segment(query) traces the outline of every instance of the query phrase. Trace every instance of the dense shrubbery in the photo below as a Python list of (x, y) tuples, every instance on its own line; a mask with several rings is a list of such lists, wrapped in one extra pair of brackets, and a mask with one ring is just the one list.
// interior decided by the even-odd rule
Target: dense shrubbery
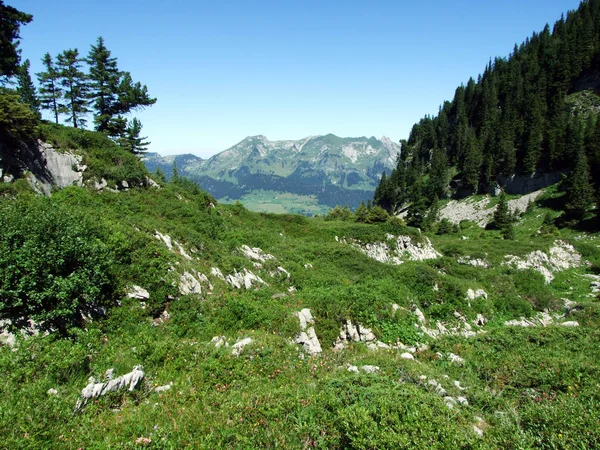
[(116, 280), (110, 270), (114, 261), (110, 249), (102, 242), (100, 234), (87, 216), (72, 212), (68, 206), (45, 198), (36, 198), (26, 202), (0, 201), (0, 317), (9, 319), (17, 325), (31, 319), (39, 323), (45, 328), (55, 328), (64, 331), (70, 326), (80, 323), (82, 319), (80, 314), (86, 310), (111, 305)]

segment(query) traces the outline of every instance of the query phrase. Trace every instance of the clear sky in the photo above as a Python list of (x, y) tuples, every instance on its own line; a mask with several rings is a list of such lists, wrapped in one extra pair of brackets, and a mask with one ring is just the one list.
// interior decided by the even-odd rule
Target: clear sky
[(480, 74), (491, 57), (508, 55), (516, 44), (560, 18), (561, 13), (578, 8), (579, 0), (482, 0), (304, 1), (102, 0), (5, 0), (5, 3), (35, 16), (33, 22), (21, 29), (23, 57), (31, 59), (32, 73), (42, 70), (40, 59), (48, 51), (54, 56), (67, 48), (78, 48), (85, 56), (99, 35), (118, 60), (120, 70), (131, 71), (134, 81), (141, 81), (158, 100), (154, 106), (137, 114), (144, 126), (143, 134), (152, 142), (149, 150), (165, 154), (192, 153), (205, 157), (228, 148), (249, 135), (263, 134), (270, 139), (298, 139), (311, 135), (332, 133), (345, 137), (386, 135), (395, 141), (408, 137), (411, 126), (426, 114), (435, 114), (443, 101), (452, 99), (456, 86)]

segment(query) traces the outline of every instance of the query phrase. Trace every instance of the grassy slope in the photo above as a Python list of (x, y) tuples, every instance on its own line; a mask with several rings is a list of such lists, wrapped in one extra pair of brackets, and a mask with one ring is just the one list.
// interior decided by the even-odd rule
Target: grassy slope
[[(523, 218), (515, 241), (503, 241), (496, 232), (466, 227), (460, 235), (430, 236), (443, 258), (394, 266), (379, 264), (337, 240), (334, 236), (358, 238), (365, 242), (381, 241), (386, 233), (418, 235), (417, 231), (390, 224), (369, 225), (304, 218), (300, 216), (251, 213), (235, 205), (219, 205), (212, 209), (209, 196), (186, 184), (117, 193), (95, 193), (74, 187), (55, 193), (51, 199), (93, 219), (103, 231), (120, 264), (114, 268), (124, 297), (105, 319), (88, 324), (85, 331), (74, 330), (71, 338), (33, 337), (21, 343), (16, 351), (0, 347), (0, 448), (135, 448), (138, 437), (151, 438), (148, 448), (448, 448), (592, 448), (600, 445), (600, 432), (597, 426), (600, 370), (600, 310), (596, 299), (589, 298), (589, 281), (582, 277), (587, 267), (561, 272), (548, 287), (535, 272), (518, 272), (498, 265), (505, 254), (525, 254), (535, 249), (547, 249), (558, 236), (571, 242), (598, 267), (600, 238), (564, 229), (553, 235), (537, 235), (546, 209), (534, 208)], [(472, 319), (479, 312), (491, 319), (486, 333), (471, 339), (448, 337), (435, 341), (413, 361), (402, 360), (396, 351), (369, 351), (360, 343), (338, 353), (330, 350), (343, 320), (350, 318), (371, 327), (381, 341), (428, 342), (414, 332), (414, 315), (400, 311), (392, 315), (391, 304), (418, 305), (429, 319), (452, 321), (455, 309)], [(270, 284), (260, 289), (238, 292), (213, 279), (213, 292), (202, 296), (188, 295), (172, 301), (178, 274), (191, 267), (207, 275), (215, 265), (227, 274), (245, 267), (255, 271)], [(144, 366), (148, 384), (138, 391), (107, 396), (89, 404), (81, 414), (71, 414), (79, 393), (91, 375), (100, 380), (108, 367), (123, 375), (138, 363)], [(503, 321), (560, 304), (560, 297), (567, 297), (585, 306), (571, 319), (581, 321), (581, 328), (510, 329), (502, 326)], [(299, 327), (292, 313), (308, 306), (316, 317), (316, 332), (325, 350), (319, 358), (301, 358), (298, 346), (289, 342)], [(470, 405), (449, 410), (441, 398), (418, 380), (422, 374), (439, 380), (451, 396), (466, 395)], [(259, 247), (278, 258), (258, 271), (237, 250), (242, 244)], [(243, 336), (255, 339), (237, 359), (227, 348), (216, 349), (209, 341), (215, 335), (225, 335), (231, 344)], [(157, 230), (168, 234), (199, 258), (191, 262), (170, 251), (151, 235)], [(132, 283), (149, 289), (152, 297), (146, 310), (123, 294)], [(456, 264), (460, 255), (486, 256), (493, 266), (487, 270)], [(381, 366), (379, 374), (355, 374), (344, 370), (346, 364)], [(467, 288), (484, 288), (490, 300), (464, 301)], [(466, 361), (462, 368), (437, 357), (437, 352), (460, 354)], [(150, 325), (168, 300), (169, 321), (156, 328)], [(267, 271), (279, 264), (290, 272), (292, 278), (270, 278)], [(473, 431), (476, 415), (485, 421), (485, 437), (479, 438)], [(153, 394), (150, 387), (174, 382), (172, 390)], [(293, 295), (273, 299), (273, 294), (285, 292), (292, 285), (298, 289)], [(468, 389), (461, 393), (452, 381), (459, 380)], [(58, 390), (57, 397), (46, 393), (51, 387)]]
[[(582, 269), (568, 271), (546, 288), (534, 274), (521, 274), (496, 266), (502, 255), (548, 247), (553, 238), (519, 236), (517, 243), (499, 240), (493, 232), (465, 231), (470, 239), (459, 242), (463, 254), (486, 253), (496, 268), (485, 270), (456, 265), (454, 257), (393, 267), (374, 262), (334, 239), (335, 235), (359, 237), (365, 241), (381, 239), (386, 232), (412, 232), (387, 225), (373, 226), (251, 213), (234, 206), (207, 207), (207, 198), (173, 185), (161, 190), (97, 194), (74, 188), (58, 192), (52, 199), (94, 216), (113, 236), (112, 245), (121, 250), (123, 266), (119, 268), (123, 286), (132, 281), (149, 289), (156, 301), (144, 312), (136, 301), (126, 300), (104, 320), (95, 322), (69, 340), (50, 337), (28, 339), (16, 352), (0, 349), (3, 394), (0, 398), (0, 426), (6, 448), (134, 448), (137, 437), (151, 437), (153, 448), (214, 447), (251, 448), (261, 447), (396, 448), (406, 447), (455, 448), (590, 448), (600, 439), (596, 423), (600, 352), (597, 304), (592, 301), (576, 318), (586, 325), (580, 328), (508, 329), (498, 326), (503, 319), (520, 316), (531, 305), (518, 297), (525, 291), (531, 303), (546, 306), (565, 294), (565, 280), (576, 286), (573, 300), (584, 300), (585, 281), (577, 275)], [(271, 286), (249, 291), (233, 291), (217, 281), (211, 296), (187, 296), (169, 303), (170, 322), (151, 328), (149, 310), (160, 311), (164, 285), (155, 278), (168, 277), (167, 260), (182, 267), (193, 265), (167, 250), (150, 235), (156, 229), (199, 251), (200, 260), (192, 264), (206, 274), (213, 265), (227, 272), (252, 265), (235, 250), (242, 244), (262, 247), (292, 274), (292, 280), (274, 280), (261, 273)], [(401, 360), (396, 352), (368, 352), (361, 344), (338, 354), (329, 349), (343, 319), (354, 318), (373, 327), (381, 340), (415, 340), (410, 317), (392, 318), (390, 303), (407, 306), (418, 303), (428, 317), (448, 319), (455, 308), (472, 317), (478, 311), (494, 318), (487, 334), (472, 339), (448, 338), (433, 342), (431, 349), (420, 354), (417, 362)], [(102, 398), (74, 417), (71, 413), (79, 392), (91, 374), (99, 378), (111, 366), (121, 375), (136, 364), (143, 364), (151, 384), (175, 383), (173, 389), (161, 394), (142, 391)], [(321, 357), (300, 359), (297, 347), (288, 342), (299, 326), (291, 313), (309, 306), (317, 318), (316, 330), (326, 351)], [(450, 394), (459, 395), (450, 380), (461, 380), (471, 406), (449, 411), (439, 397), (418, 383), (420, 373), (440, 379)], [(221, 333), (232, 340), (250, 335), (256, 341), (238, 359), (207, 342)], [(487, 289), (491, 297), (468, 308), (463, 299), (467, 287)], [(344, 364), (379, 364), (381, 372), (375, 375), (347, 373)], [(468, 361), (463, 369), (436, 358), (436, 351), (458, 353)], [(457, 236), (432, 237), (436, 246), (454, 256)], [(473, 415), (483, 417), (489, 425), (482, 440), (472, 433)], [(299, 290), (292, 296), (272, 300), (272, 294), (285, 291), (292, 284)], [(60, 391), (56, 397), (45, 394), (50, 387)], [(534, 211), (525, 220), (535, 222), (539, 213)], [(523, 394), (525, 388), (536, 389), (530, 397)], [(438, 283), (440, 294), (433, 295), (433, 284)], [(315, 269), (303, 268), (310, 261)]]

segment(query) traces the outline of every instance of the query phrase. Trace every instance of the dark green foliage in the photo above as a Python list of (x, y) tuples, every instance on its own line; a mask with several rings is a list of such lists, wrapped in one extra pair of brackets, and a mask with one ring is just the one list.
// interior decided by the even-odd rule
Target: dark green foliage
[(82, 322), (81, 312), (112, 305), (115, 285), (115, 280), (111, 270), (113, 260), (110, 250), (88, 217), (71, 212), (68, 207), (45, 198), (36, 198), (27, 203), (0, 202), (0, 316), (4, 319), (10, 319), (16, 326), (22, 326), (29, 318), (39, 323), (46, 329), (54, 328), (64, 331), (69, 327)]
[[(134, 136), (138, 137), (141, 126), (137, 120), (137, 126), (135, 122), (128, 127), (126, 121), (122, 116), (131, 112), (154, 104), (157, 99), (149, 97), (146, 85), (142, 86), (139, 82), (134, 83), (129, 73), (120, 71), (117, 66), (117, 58), (112, 57), (111, 53), (105, 45), (103, 37), (98, 37), (96, 45), (92, 45), (86, 60), (90, 67), (89, 79), (90, 83), (90, 96), (94, 110), (94, 121), (96, 130), (106, 132), (109, 136), (117, 138), (122, 137), (131, 143), (132, 131)], [(135, 127), (139, 128), (135, 135)]]
[(505, 192), (503, 190), (499, 197), (499, 201), (493, 215), (493, 221), (496, 229), (503, 230), (511, 223), (511, 215), (509, 210)]
[(19, 67), (16, 75), (17, 81), (17, 86), (16, 91), (20, 96), (21, 102), (29, 106), (36, 116), (40, 119), (40, 103), (37, 94), (37, 90), (31, 79), (29, 72), (30, 64), (30, 60), (25, 60)]
[[(495, 58), (488, 63), (480, 76), (457, 88), (452, 102), (444, 102), (436, 117), (426, 116), (413, 126), (409, 137), (402, 147), (403, 168), (415, 167), (421, 170), (420, 176), (427, 180), (425, 192), (431, 199), (435, 191), (440, 199), (444, 198), (444, 158), (458, 171), (456, 187), (463, 187), (459, 194), (474, 193), (503, 179), (499, 176), (510, 176), (516, 173), (526, 175), (547, 171), (559, 171), (568, 172), (574, 168), (579, 151), (584, 150), (590, 164), (596, 190), (600, 193), (600, 146), (600, 131), (594, 107), (598, 102), (598, 96), (585, 88), (585, 81), (596, 77), (600, 51), (596, 43), (600, 41), (600, 2), (588, 0), (556, 22), (553, 28), (547, 26), (540, 32), (534, 33), (505, 58)], [(379, 184), (377, 199), (386, 208), (390, 191), (393, 200), (414, 201), (417, 197), (410, 199), (414, 182), (393, 173)]]
[(31, 22), (33, 18), (32, 15), (22, 12), (11, 6), (5, 5), (4, 1), (0, 0), (0, 77), (9, 77), (16, 74), (19, 68), (20, 56), (20, 50), (18, 49), (20, 34), (20, 26)]
[(33, 112), (29, 106), (21, 102), (21, 97), (16, 91), (4, 88), (0, 88), (0, 138), (9, 141), (13, 139), (26, 137), (34, 135), (35, 129), (39, 121), (37, 115)]
[(63, 92), (59, 82), (60, 78), (60, 74), (55, 66), (50, 54), (46, 53), (42, 59), (44, 65), (46, 70), (37, 74), (39, 85), (39, 95), (40, 105), (42, 109), (50, 110), (54, 115), (55, 119), (55, 123), (59, 124), (59, 102), (63, 94)]
[(565, 211), (570, 218), (577, 220), (583, 219), (586, 213), (592, 205), (593, 199), (593, 187), (590, 180), (589, 170), (585, 153), (581, 150), (577, 155), (574, 169), (566, 181), (566, 198)]
[(85, 114), (89, 112), (88, 103), (89, 105), (89, 87), (87, 75), (81, 71), (81, 64), (84, 60), (80, 57), (77, 49), (68, 49), (57, 56), (57, 67), (60, 77), (60, 82), (64, 90), (64, 94), (63, 101), (58, 104), (58, 112), (69, 115), (67, 121), (72, 123), (74, 128), (82, 127), (86, 124)]
[(334, 220), (349, 221), (352, 217), (352, 213), (348, 206), (343, 207), (343, 208), (338, 205), (334, 208), (329, 210), (328, 214), (323, 218), (327, 221)]
[(124, 134), (117, 140), (120, 146), (131, 153), (139, 156), (145, 153), (150, 142), (146, 141), (147, 137), (141, 137), (140, 135), (142, 128), (141, 122), (135, 117), (127, 127)]

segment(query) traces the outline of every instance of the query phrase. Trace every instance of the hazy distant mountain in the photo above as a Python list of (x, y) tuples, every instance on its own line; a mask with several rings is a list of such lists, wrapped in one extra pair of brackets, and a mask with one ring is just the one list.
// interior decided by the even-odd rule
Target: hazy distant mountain
[[(329, 134), (324, 136), (312, 136), (300, 140), (270, 141), (264, 136), (253, 136), (206, 160), (189, 154), (163, 157), (155, 153), (149, 153), (143, 158), (150, 172), (160, 167), (169, 178), (174, 162), (180, 174), (194, 180), (218, 199), (243, 201), (259, 191), (263, 194), (261, 202), (267, 206), (269, 195), (263, 191), (271, 192), (274, 197), (286, 193), (302, 197), (300, 203), (304, 202), (304, 197), (314, 198), (319, 205), (331, 206), (348, 204), (355, 208), (361, 201), (370, 199), (383, 171), (390, 171), (395, 165), (397, 155), (401, 147), (387, 138), (342, 138)], [(289, 211), (311, 213), (300, 206), (292, 206)], [(270, 209), (255, 207), (254, 209)]]

